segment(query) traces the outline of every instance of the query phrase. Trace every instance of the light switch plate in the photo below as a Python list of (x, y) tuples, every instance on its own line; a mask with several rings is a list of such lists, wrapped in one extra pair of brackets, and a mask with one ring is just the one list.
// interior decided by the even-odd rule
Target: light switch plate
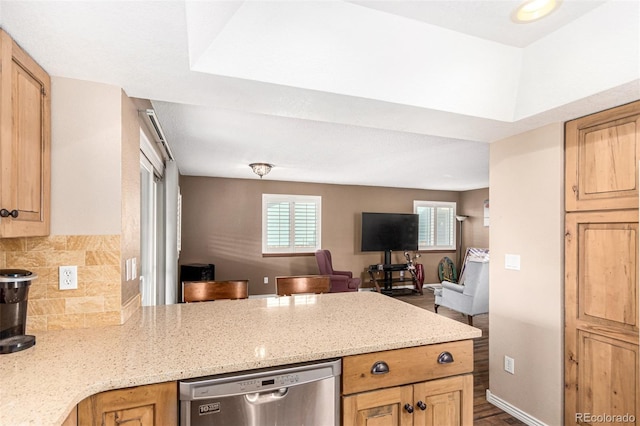
[(520, 255), (512, 254), (505, 254), (505, 269), (514, 270), (520, 270)]
[(132, 259), (126, 259), (125, 263), (126, 277), (126, 281), (132, 280), (131, 279), (131, 273), (132, 267), (131, 269), (132, 263)]

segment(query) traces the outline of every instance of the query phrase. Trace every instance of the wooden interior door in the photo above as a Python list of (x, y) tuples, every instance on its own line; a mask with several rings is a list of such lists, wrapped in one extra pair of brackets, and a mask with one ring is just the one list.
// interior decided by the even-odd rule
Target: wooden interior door
[(468, 401), (473, 398), (473, 375), (465, 375), (450, 378), (414, 384), (414, 426), (464, 426), (473, 424), (473, 403)]
[(588, 414), (629, 415), (640, 418), (638, 360), (638, 332), (638, 210), (571, 213), (566, 215), (565, 258), (565, 425), (588, 424), (582, 416)]
[(640, 101), (626, 105), (565, 123), (565, 172), (566, 182), (565, 199), (567, 211), (587, 210), (638, 209), (638, 162), (640, 158)]
[(374, 391), (355, 394), (351, 396), (343, 397), (343, 426), (412, 426), (412, 415), (403, 408), (406, 403), (411, 404), (413, 392), (411, 385), (407, 385)]

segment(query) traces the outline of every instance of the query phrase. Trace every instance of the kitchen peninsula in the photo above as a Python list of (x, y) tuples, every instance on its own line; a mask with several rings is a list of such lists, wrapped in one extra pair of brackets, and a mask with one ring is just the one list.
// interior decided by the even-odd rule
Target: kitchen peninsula
[[(36, 346), (24, 351), (2, 356), (0, 366), (0, 425), (60, 425), (80, 401), (98, 392), (149, 384), (176, 381), (182, 379), (318, 360), (343, 357), (404, 348), (414, 349), (449, 342), (468, 341), (472, 367), (472, 346), (469, 340), (481, 336), (480, 330), (374, 292), (359, 292), (232, 300), (141, 308), (125, 325), (88, 329), (53, 331), (38, 333)], [(345, 362), (343, 369), (343, 388), (350, 372)], [(368, 387), (353, 380), (354, 393)]]

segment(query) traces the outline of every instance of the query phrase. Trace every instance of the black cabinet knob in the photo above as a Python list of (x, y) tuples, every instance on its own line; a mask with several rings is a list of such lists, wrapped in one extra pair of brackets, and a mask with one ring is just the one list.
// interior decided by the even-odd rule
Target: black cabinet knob
[(414, 412), (414, 407), (410, 404), (408, 403), (404, 405), (404, 409), (410, 414)]
[(419, 401), (415, 404), (423, 411), (426, 410), (427, 406), (426, 405), (423, 401)]
[(14, 218), (17, 218), (19, 214), (18, 210), (7, 211), (9, 210), (2, 208), (4, 209), (0, 209), (0, 217), (8, 217), (10, 216)]

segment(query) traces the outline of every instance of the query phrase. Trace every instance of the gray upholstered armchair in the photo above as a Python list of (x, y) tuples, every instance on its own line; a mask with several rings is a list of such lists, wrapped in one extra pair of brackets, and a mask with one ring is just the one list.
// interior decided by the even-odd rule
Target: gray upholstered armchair
[(443, 306), (467, 315), (469, 325), (473, 325), (473, 316), (489, 312), (489, 262), (469, 259), (466, 264), (461, 282), (465, 285), (456, 284), (445, 281), (442, 282), (442, 289), (435, 289), (435, 312), (437, 313), (438, 307)]
[(317, 250), (315, 254), (320, 274), (330, 276), (331, 286), (330, 292), (342, 292), (357, 291), (361, 283), (360, 278), (353, 278), (352, 272), (348, 271), (338, 271), (333, 269), (331, 257), (329, 250)]

